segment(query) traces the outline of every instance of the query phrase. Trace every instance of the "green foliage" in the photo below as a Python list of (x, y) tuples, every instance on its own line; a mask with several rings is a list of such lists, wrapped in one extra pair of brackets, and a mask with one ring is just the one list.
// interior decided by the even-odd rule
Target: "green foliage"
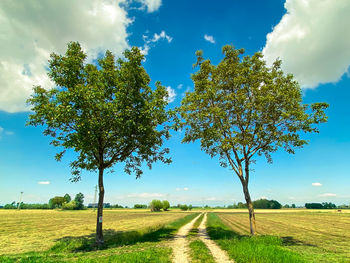
[(185, 204), (184, 205), (180, 205), (180, 209), (183, 211), (187, 211), (189, 207)]
[(157, 82), (154, 92), (149, 86), (150, 78), (141, 64), (144, 57), (138, 48), (134, 47), (124, 52), (125, 59), (117, 59), (109, 50), (98, 60), (97, 65), (86, 63), (86, 56), (78, 42), (70, 42), (64, 56), (51, 53), (49, 63), (49, 76), (56, 86), (48, 91), (45, 87), (36, 86), (32, 95), (28, 100), (33, 112), (29, 117), (27, 125), (44, 126), (44, 134), (52, 137), (51, 145), (65, 148), (56, 155), (56, 160), (60, 160), (67, 149), (72, 149), (78, 154), (77, 159), (70, 163), (74, 182), (80, 180), (80, 173), (82, 169), (93, 171), (112, 167), (115, 163), (123, 162), (125, 173), (135, 172), (138, 178), (142, 173), (141, 166), (144, 161), (150, 168), (152, 163), (159, 160), (169, 164), (170, 160), (164, 156), (168, 153), (168, 149), (162, 149), (163, 139), (169, 137), (168, 129), (161, 126), (168, 120), (168, 115), (165, 109), (168, 95), (166, 89)]
[(279, 202), (275, 200), (259, 199), (260, 200), (253, 201), (254, 208), (263, 209), (278, 209), (282, 208), (282, 206)]
[(82, 193), (78, 193), (78, 195), (77, 193), (74, 200), (76, 205), (76, 209), (79, 210), (84, 209), (84, 195)]
[(77, 202), (74, 200), (71, 201), (63, 204), (62, 207), (63, 210), (77, 210), (78, 208)]
[[(282, 61), (276, 61), (271, 68), (267, 67), (261, 53), (257, 53), (252, 56), (240, 57), (245, 53), (243, 49), (236, 50), (233, 46), (223, 46), (224, 59), (215, 67), (210, 60), (204, 60), (201, 52), (197, 52), (197, 64), (199, 71), (191, 76), (195, 87), (194, 92), (188, 92), (182, 100), (182, 104), (178, 111), (184, 121), (178, 125), (186, 128), (183, 142), (192, 142), (200, 139), (202, 149), (211, 156), (219, 155), (223, 166), (230, 164), (237, 174), (241, 174), (237, 167), (244, 162), (248, 165), (256, 153), (265, 155), (268, 161), (272, 161), (270, 154), (282, 146), (288, 153), (294, 153), (294, 148), (299, 148), (306, 144), (306, 140), (301, 139), (301, 132), (319, 132), (314, 124), (326, 122), (327, 118), (323, 110), (329, 106), (325, 103), (315, 103), (311, 105), (302, 104), (302, 93), (298, 83), (294, 80), (292, 75), (285, 75), (280, 68)], [(231, 164), (231, 159), (236, 165)]]
[(170, 204), (167, 200), (163, 200), (162, 202), (162, 206), (164, 211), (168, 211), (169, 207), (170, 209)]
[(136, 209), (142, 209), (147, 208), (147, 205), (143, 204), (135, 204), (134, 207)]
[(67, 202), (68, 204), (71, 200), (71, 198), (69, 194), (67, 192), (64, 196), (66, 204)]
[(64, 197), (56, 196), (52, 198), (49, 201), (49, 207), (52, 208), (61, 208), (64, 202), (65, 204), (66, 200)]
[(215, 261), (212, 255), (207, 247), (203, 242), (199, 240), (195, 240), (190, 243), (189, 246), (191, 250), (190, 252), (191, 260), (192, 258), (191, 262), (196, 263), (206, 262), (207, 263), (215, 263)]
[(191, 211), (193, 207), (192, 205), (189, 205), (188, 208), (189, 211)]
[(207, 227), (208, 234), (220, 247), (228, 252), (229, 256), (237, 262), (246, 263), (302, 263), (307, 262), (299, 255), (283, 247), (282, 239), (276, 236), (241, 236), (234, 232), (222, 222), (220, 218), (214, 213), (208, 214)]
[(121, 205), (117, 204), (113, 205), (111, 205), (110, 208), (125, 208)]
[(162, 201), (158, 200), (152, 200), (152, 201), (149, 206), (151, 211), (153, 212), (158, 211), (159, 211), (163, 208), (163, 204)]
[(329, 203), (325, 202), (323, 203), (307, 203), (305, 204), (305, 208), (310, 209), (333, 209), (337, 208), (336, 205), (330, 202)]

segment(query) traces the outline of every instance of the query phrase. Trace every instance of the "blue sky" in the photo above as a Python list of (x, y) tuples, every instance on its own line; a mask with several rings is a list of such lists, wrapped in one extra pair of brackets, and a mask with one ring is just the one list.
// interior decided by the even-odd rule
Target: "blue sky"
[[(48, 88), (52, 85), (46, 75), (46, 63), (50, 52), (64, 52), (67, 41), (78, 40), (87, 52), (91, 61), (99, 52), (109, 49), (119, 55), (126, 47), (139, 46), (146, 56), (145, 67), (151, 78), (151, 86), (158, 80), (167, 87), (173, 100), (170, 107), (179, 105), (185, 91), (194, 89), (189, 75), (194, 72), (195, 51), (202, 49), (206, 58), (217, 64), (222, 58), (221, 49), (224, 44), (232, 44), (238, 48), (245, 48), (247, 55), (261, 50), (269, 64), (277, 57), (282, 58), (284, 71), (294, 74), (303, 89), (304, 103), (325, 102), (330, 104), (327, 114), (330, 121), (320, 126), (320, 133), (304, 136), (311, 142), (293, 156), (281, 151), (273, 154), (273, 164), (269, 164), (262, 158), (258, 157), (250, 183), (250, 189), (253, 199), (264, 197), (285, 203), (301, 205), (307, 202), (331, 201), (337, 204), (350, 203), (349, 150), (350, 110), (348, 106), (350, 80), (348, 70), (350, 62), (349, 2), (325, 0), (320, 4), (319, 0), (211, 1), (132, 0), (127, 1), (91, 0), (43, 2), (34, 0), (25, 2), (14, 0), (0, 2), (0, 171), (0, 204), (18, 201), (21, 190), (25, 202), (47, 202), (50, 197), (57, 195), (83, 193), (86, 198), (85, 203), (92, 202), (97, 178), (94, 173), (84, 173), (81, 182), (70, 183), (69, 161), (73, 160), (74, 153), (70, 153), (59, 163), (54, 160), (55, 149), (49, 145), (49, 138), (42, 135), (42, 128), (25, 127), (29, 112), (25, 102), (30, 94), (32, 86), (38, 84)], [(168, 199), (171, 204), (190, 203), (197, 205), (225, 205), (244, 200), (240, 182), (232, 171), (220, 167), (217, 159), (212, 159), (201, 151), (198, 143), (180, 144), (183, 134), (173, 132), (173, 136), (166, 144), (170, 148), (173, 161), (171, 165), (156, 163), (151, 171), (145, 168), (143, 176), (139, 179), (123, 173), (121, 164), (115, 165), (115, 173), (105, 175), (106, 202), (130, 205), (137, 203), (147, 203), (153, 199)]]

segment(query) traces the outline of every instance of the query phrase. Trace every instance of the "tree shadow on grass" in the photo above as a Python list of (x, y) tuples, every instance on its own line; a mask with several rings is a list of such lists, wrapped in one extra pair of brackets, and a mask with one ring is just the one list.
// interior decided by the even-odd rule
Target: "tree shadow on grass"
[(127, 245), (132, 245), (141, 242), (159, 242), (159, 241), (171, 238), (174, 236), (175, 228), (167, 227), (163, 227), (156, 229), (149, 229), (141, 231), (116, 231), (112, 229), (107, 229), (103, 231), (105, 241), (103, 245), (97, 246), (95, 242), (95, 234), (88, 235), (76, 237), (67, 236), (56, 240), (56, 244), (50, 248), (50, 252), (84, 252), (105, 249)]
[(293, 238), (295, 237), (289, 236), (283, 236), (285, 237), (281, 237), (282, 240), (282, 244), (286, 246), (302, 246), (319, 247), (316, 245), (312, 244)]

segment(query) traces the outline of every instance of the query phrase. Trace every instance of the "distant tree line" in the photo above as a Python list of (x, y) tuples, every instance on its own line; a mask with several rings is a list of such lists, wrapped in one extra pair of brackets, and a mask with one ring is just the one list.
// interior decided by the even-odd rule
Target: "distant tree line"
[(325, 202), (321, 203), (307, 203), (305, 204), (305, 208), (310, 209), (334, 209), (338, 207), (334, 204), (330, 202), (329, 203)]
[(81, 210), (85, 208), (83, 202), (84, 204), (84, 195), (81, 193), (76, 194), (76, 195), (74, 200), (72, 200), (69, 194), (65, 194), (63, 197), (59, 196), (56, 196), (50, 199), (48, 203), (42, 204), (27, 204), (22, 202), (20, 203), (14, 201), (10, 204), (7, 204), (2, 208), (7, 209), (53, 209), (60, 208), (64, 210)]
[[(275, 200), (260, 199), (252, 202), (254, 207), (254, 208), (261, 209), (278, 209), (282, 208), (282, 206), (279, 202)], [(237, 204), (235, 203), (232, 205), (227, 206), (227, 208), (234, 209), (238, 209), (247, 208), (247, 204), (246, 203), (238, 202)]]

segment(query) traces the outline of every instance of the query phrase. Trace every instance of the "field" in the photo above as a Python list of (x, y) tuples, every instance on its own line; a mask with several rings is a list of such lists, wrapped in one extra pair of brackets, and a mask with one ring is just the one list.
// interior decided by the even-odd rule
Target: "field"
[[(196, 209), (191, 212), (182, 212), (176, 209), (166, 212), (150, 212), (146, 210), (122, 209), (105, 209), (104, 214), (104, 225), (106, 245), (101, 251), (92, 246), (95, 231), (96, 211), (89, 210), (81, 211), (37, 210), (0, 210), (0, 262), (148, 262), (171, 262), (172, 254), (172, 238), (180, 227), (190, 222), (201, 210)], [(245, 210), (223, 210), (202, 210), (208, 213), (207, 229), (210, 237), (238, 263), (250, 262), (350, 262), (350, 212), (346, 210), (337, 214), (336, 210), (326, 211), (285, 209), (279, 210), (256, 210), (258, 236), (254, 239), (248, 238), (248, 216)], [(212, 256), (203, 243), (196, 238), (198, 226), (203, 217), (202, 215), (195, 223), (193, 228), (188, 237), (189, 243), (189, 252), (192, 262), (214, 262)]]
[[(42, 251), (51, 247), (60, 239), (66, 237), (79, 237), (93, 235), (95, 231), (96, 219), (96, 211), (91, 210), (75, 211), (45, 210), (0, 210), (0, 254), (8, 254), (21, 253), (31, 251)], [(151, 213), (146, 210), (106, 210), (104, 212), (104, 230), (108, 230), (109, 233), (120, 231), (124, 231), (143, 230), (149, 228), (157, 228), (168, 223), (185, 216), (187, 214), (183, 212)]]
[[(284, 245), (289, 249), (303, 255), (307, 259), (312, 262), (350, 262), (350, 210), (343, 210), (340, 214), (334, 210), (327, 211), (323, 210), (300, 210), (296, 212), (292, 210), (282, 210), (277, 211), (269, 210), (258, 210), (256, 215), (257, 225), (257, 233), (263, 235), (274, 235), (282, 238)], [(221, 212), (217, 213), (224, 223), (236, 232), (242, 235), (247, 235), (249, 232), (249, 220), (246, 212), (237, 212)]]

